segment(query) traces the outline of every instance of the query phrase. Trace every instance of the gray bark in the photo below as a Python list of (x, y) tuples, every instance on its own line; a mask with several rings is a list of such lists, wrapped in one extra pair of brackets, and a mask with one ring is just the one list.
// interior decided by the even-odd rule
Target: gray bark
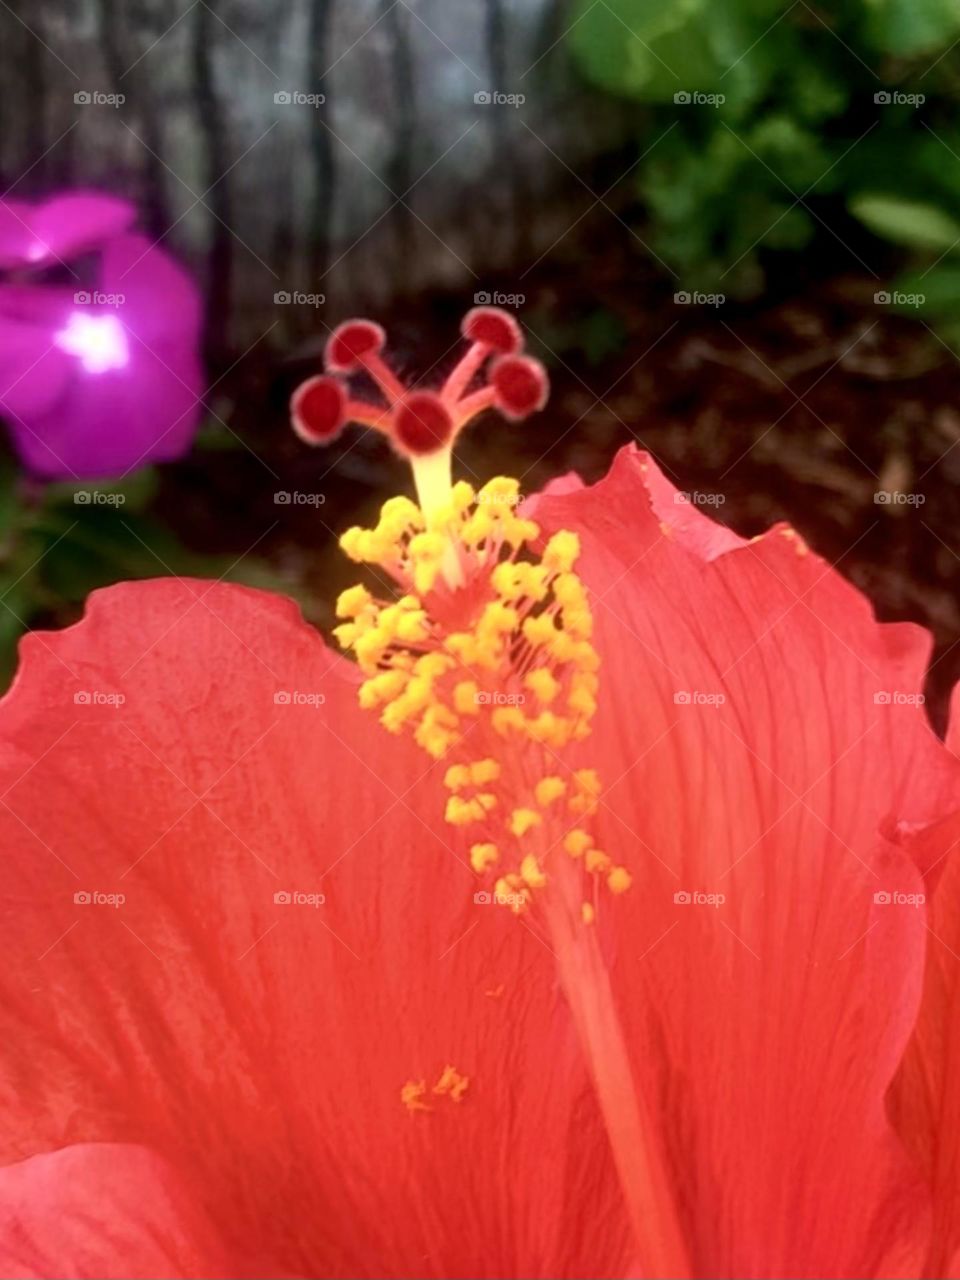
[[(1, 11), (0, 173), (12, 197), (31, 198), (68, 185), (96, 186), (129, 195), (142, 207), (144, 227), (187, 260), (208, 291), (212, 350), (238, 354), (277, 321), (272, 339), (287, 342), (318, 331), (351, 308), (376, 307), (429, 288), (454, 288), (468, 295), (525, 268), (565, 230), (590, 199), (564, 165), (580, 173), (622, 133), (619, 112), (601, 109), (576, 82), (561, 38), (573, 15), (564, 0), (42, 0), (15, 0)], [(273, 303), (280, 291), (326, 295), (323, 309)], [(526, 95), (521, 107), (474, 102), (480, 91)], [(121, 106), (75, 103), (77, 92), (126, 95)], [(323, 106), (274, 100), (282, 94), (325, 95)]]

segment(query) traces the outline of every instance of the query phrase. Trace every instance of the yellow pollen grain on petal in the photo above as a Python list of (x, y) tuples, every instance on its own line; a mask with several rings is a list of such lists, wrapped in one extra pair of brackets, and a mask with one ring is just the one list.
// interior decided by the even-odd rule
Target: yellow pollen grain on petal
[(447, 1095), (456, 1103), (460, 1102), (469, 1085), (469, 1078), (462, 1075), (452, 1065), (446, 1065), (438, 1081), (432, 1090), (435, 1095)]
[(516, 808), (511, 814), (508, 825), (511, 834), (518, 838), (523, 837), (529, 830), (542, 824), (542, 816), (533, 809), (525, 808)]
[(567, 833), (563, 842), (563, 846), (566, 852), (576, 859), (582, 857), (588, 849), (592, 847), (593, 841), (590, 835), (581, 828), (575, 828)]
[(559, 683), (547, 667), (540, 667), (528, 673), (524, 680), (524, 686), (531, 691), (540, 702), (548, 704), (554, 700), (560, 688)]
[(478, 793), (475, 799), (476, 803), (480, 805), (484, 812), (490, 812), (497, 806), (498, 802), (496, 795), (492, 793)]
[(561, 573), (569, 572), (580, 555), (580, 543), (578, 535), (572, 532), (561, 530), (551, 536), (544, 551), (543, 558), (543, 564), (549, 571)]
[(621, 894), (627, 891), (631, 886), (632, 882), (632, 878), (629, 873), (625, 868), (617, 866), (612, 869), (607, 878), (607, 885), (610, 891), (615, 894)]
[(592, 904), (585, 901), (581, 907), (581, 917), (584, 924), (589, 925), (595, 922), (595, 910)]
[(585, 865), (587, 872), (600, 874), (605, 873), (611, 868), (611, 860), (607, 854), (600, 850), (595, 848), (591, 848), (586, 852), (585, 861)]
[(476, 785), (486, 785), (499, 779), (501, 775), (501, 767), (498, 761), (492, 758), (487, 758), (473, 763), (469, 766), (471, 781)]
[(547, 876), (543, 871), (536, 857), (529, 853), (522, 859), (520, 873), (525, 883), (532, 889), (543, 888), (547, 882)]
[(401, 1087), (400, 1094), (401, 1103), (412, 1113), (419, 1111), (429, 1111), (433, 1109), (423, 1100), (427, 1092), (427, 1088), (425, 1080), (415, 1081), (410, 1080)]
[(470, 860), (473, 870), (478, 874), (482, 874), (499, 860), (499, 852), (497, 846), (492, 843), (478, 843), (471, 846), (470, 853)]
[(534, 792), (537, 803), (542, 806), (546, 807), (565, 793), (567, 784), (558, 776), (553, 775), (543, 778), (537, 783)]

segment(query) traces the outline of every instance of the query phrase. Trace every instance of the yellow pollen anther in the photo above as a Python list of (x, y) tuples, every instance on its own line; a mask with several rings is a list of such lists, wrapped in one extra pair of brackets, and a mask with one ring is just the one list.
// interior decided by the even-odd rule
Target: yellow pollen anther
[(419, 1081), (409, 1081), (401, 1088), (400, 1093), (401, 1102), (411, 1112), (433, 1110), (423, 1099), (428, 1090), (424, 1079)]
[(496, 845), (492, 843), (479, 843), (471, 846), (470, 855), (471, 866), (477, 874), (482, 874), (499, 860), (499, 853)]
[(373, 603), (373, 599), (368, 590), (360, 583), (341, 592), (336, 603), (336, 616), (343, 618), (355, 618)]
[(621, 894), (627, 891), (630, 887), (632, 882), (632, 878), (626, 869), (618, 866), (613, 868), (610, 872), (607, 878), (607, 885), (611, 892), (615, 894)]
[(469, 785), (471, 781), (471, 773), (468, 765), (456, 764), (449, 767), (444, 776), (444, 786), (453, 791), (458, 791)]
[(452, 796), (448, 799), (445, 811), (445, 821), (454, 826), (465, 826), (481, 820), (485, 817), (486, 810), (479, 797), (469, 800), (465, 800), (457, 796)]
[(534, 810), (527, 808), (518, 808), (512, 812), (508, 824), (511, 834), (518, 838), (522, 837), (532, 828), (542, 824), (542, 816)]
[(593, 905), (588, 902), (583, 902), (581, 908), (581, 914), (582, 920), (585, 925), (589, 925), (593, 923), (595, 919), (595, 911)]
[(588, 849), (592, 847), (593, 841), (590, 835), (582, 829), (576, 828), (568, 832), (563, 842), (564, 848), (569, 855), (575, 858), (582, 857)]
[(537, 783), (534, 793), (538, 804), (545, 807), (563, 795), (566, 790), (566, 785), (562, 778), (555, 776), (547, 776)]
[(478, 687), (474, 680), (459, 681), (455, 686), (453, 692), (453, 700), (455, 709), (461, 714), (475, 716), (479, 715), (481, 706)]
[(586, 870), (590, 873), (606, 873), (611, 867), (611, 860), (607, 854), (597, 848), (592, 848), (587, 851), (585, 858), (585, 864)]
[(547, 878), (535, 856), (529, 853), (521, 861), (520, 874), (526, 884), (532, 889), (543, 888), (547, 882)]
[(471, 780), (474, 785), (486, 785), (498, 780), (501, 775), (501, 765), (492, 758), (487, 758), (476, 762), (469, 766)]
[(560, 688), (559, 683), (547, 667), (540, 667), (528, 673), (524, 680), (524, 686), (528, 689), (544, 704), (549, 704), (554, 700)]
[(562, 573), (569, 572), (579, 556), (580, 550), (579, 538), (575, 533), (567, 531), (561, 531), (551, 536), (544, 551), (543, 564), (550, 571)]
[(452, 1066), (446, 1065), (437, 1083), (433, 1088), (432, 1092), (437, 1095), (447, 1095), (456, 1103), (460, 1102), (469, 1085), (469, 1078), (462, 1075)]

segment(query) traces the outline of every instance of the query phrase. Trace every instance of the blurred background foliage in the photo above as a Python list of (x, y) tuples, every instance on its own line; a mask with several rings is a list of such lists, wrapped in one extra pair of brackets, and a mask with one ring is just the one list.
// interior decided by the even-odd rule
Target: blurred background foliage
[[(688, 286), (751, 298), (763, 291), (773, 255), (836, 256), (836, 237), (857, 241), (857, 222), (881, 239), (907, 251), (915, 269), (898, 288), (927, 295), (922, 310), (955, 342), (960, 341), (960, 170), (960, 124), (957, 109), (960, 81), (956, 61), (946, 57), (960, 38), (960, 6), (950, 0), (853, 0), (820, 9), (799, 0), (785, 4), (780, 0), (600, 0), (580, 0), (579, 18), (570, 36), (581, 71), (598, 87), (637, 104), (634, 121), (640, 152), (664, 135), (634, 176), (647, 213), (650, 245)], [(690, 101), (696, 93), (719, 101)]]

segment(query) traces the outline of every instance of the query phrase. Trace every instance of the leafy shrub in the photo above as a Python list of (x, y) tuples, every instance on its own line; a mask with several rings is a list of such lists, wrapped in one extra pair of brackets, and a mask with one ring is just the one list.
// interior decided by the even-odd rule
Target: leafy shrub
[(746, 296), (761, 289), (772, 252), (821, 247), (846, 266), (877, 266), (863, 227), (891, 244), (913, 250), (920, 270), (944, 258), (926, 277), (933, 315), (952, 312), (960, 330), (960, 206), (960, 43), (960, 4), (955, 0), (852, 0), (819, 10), (805, 0), (581, 0), (570, 36), (577, 60), (593, 84), (636, 102), (641, 158), (633, 172), (648, 216), (647, 242), (686, 286)]

